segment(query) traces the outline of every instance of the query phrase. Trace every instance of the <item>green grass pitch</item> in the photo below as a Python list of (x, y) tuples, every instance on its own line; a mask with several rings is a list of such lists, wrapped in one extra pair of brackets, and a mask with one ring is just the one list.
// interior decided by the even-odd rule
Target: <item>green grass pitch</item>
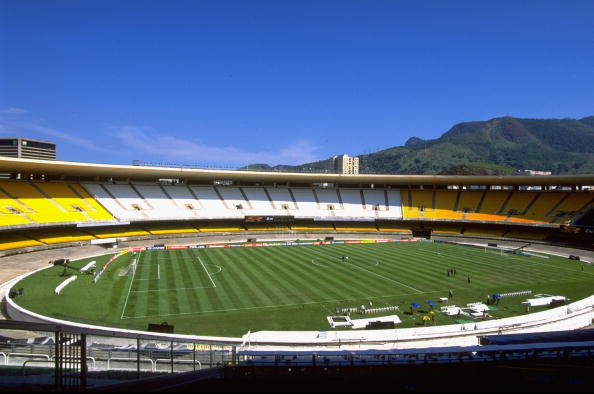
[[(488, 294), (528, 290), (538, 293), (561, 295), (576, 300), (592, 295), (594, 287), (594, 268), (581, 262), (553, 256), (546, 258), (518, 256), (481, 249), (431, 242), (275, 247), (190, 249), (137, 252), (120, 257), (111, 264), (97, 283), (92, 283), (92, 276), (79, 274), (78, 279), (64, 289), (60, 295), (53, 294), (54, 288), (66, 278), (61, 267), (52, 267), (29, 276), (14, 286), (25, 288), (25, 294), (14, 299), (21, 306), (48, 316), (88, 323), (143, 330), (151, 323), (167, 322), (175, 326), (175, 332), (219, 336), (240, 336), (250, 330), (330, 330), (326, 317), (335, 314), (335, 308), (396, 306), (401, 310), (395, 313), (404, 321), (396, 327), (413, 327), (421, 324), (421, 318), (430, 308), (426, 302), (433, 299), (440, 307), (439, 298), (448, 296), (449, 289), (453, 291), (452, 304), (459, 305), (486, 300)], [(521, 303), (526, 297), (503, 298), (491, 315), (500, 318), (527, 313)], [(72, 263), (79, 268), (91, 260), (96, 260), (99, 268), (110, 256), (102, 256)], [(453, 324), (455, 318), (436, 313), (436, 324)], [(420, 308), (410, 313), (411, 302), (422, 304)], [(352, 318), (367, 318), (379, 315), (353, 315)], [(456, 275), (447, 276), (450, 268), (456, 268)], [(132, 269), (131, 260), (137, 259), (136, 269)], [(532, 308), (531, 313), (546, 308)]]

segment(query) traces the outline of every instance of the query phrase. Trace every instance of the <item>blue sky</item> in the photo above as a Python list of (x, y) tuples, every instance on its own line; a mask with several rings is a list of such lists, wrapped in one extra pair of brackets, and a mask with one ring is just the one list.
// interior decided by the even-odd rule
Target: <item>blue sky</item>
[(544, 118), (578, 118), (594, 115), (594, 2), (590, 1), (320, 1), (62, 1), (0, 0), (0, 136), (19, 136), (56, 141), (60, 160), (131, 164), (132, 160), (232, 167), (250, 163), (299, 164), (344, 153), (356, 155), (404, 144), (409, 137), (437, 138), (456, 123), (505, 116)]

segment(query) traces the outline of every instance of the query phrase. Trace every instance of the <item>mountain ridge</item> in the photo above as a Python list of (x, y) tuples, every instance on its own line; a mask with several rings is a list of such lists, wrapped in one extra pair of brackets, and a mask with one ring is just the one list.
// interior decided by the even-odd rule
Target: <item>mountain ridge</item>
[[(594, 116), (577, 119), (568, 118), (558, 119), (554, 118), (548, 119), (520, 118), (505, 116), (482, 121), (459, 122), (437, 138), (426, 140), (412, 135), (403, 146), (395, 146), (372, 153), (360, 155), (360, 173), (375, 174), (457, 174), (480, 175), (509, 175), (521, 170), (550, 171), (554, 174), (594, 173)], [(324, 172), (328, 170), (329, 159), (294, 166), (282, 165), (271, 167), (267, 165), (249, 165), (249, 169), (259, 166), (259, 170), (305, 172)]]

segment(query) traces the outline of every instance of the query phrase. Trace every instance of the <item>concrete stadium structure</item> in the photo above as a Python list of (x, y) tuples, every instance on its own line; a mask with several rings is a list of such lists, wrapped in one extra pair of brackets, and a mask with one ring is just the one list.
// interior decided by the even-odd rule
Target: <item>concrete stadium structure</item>
[[(396, 239), (400, 237), (444, 237), (448, 239), (473, 239), (479, 243), (524, 244), (527, 239), (539, 250), (560, 247), (561, 253), (591, 259), (592, 234), (575, 223), (590, 212), (594, 203), (594, 195), (587, 186), (594, 185), (594, 175), (546, 176), (478, 176), (302, 174), (128, 166), (0, 158), (0, 173), (20, 174), (20, 179), (0, 181), (0, 244), (2, 280), (9, 285), (16, 278), (47, 264), (48, 255), (85, 257), (99, 254), (105, 250), (100, 244), (111, 244), (116, 250), (162, 242), (178, 244), (246, 241), (254, 238), (270, 240), (321, 237), (375, 239)], [(321, 339), (317, 332), (263, 332), (241, 338), (191, 337), (196, 340), (264, 347), (304, 346), (312, 349), (331, 346), (368, 346), (389, 348), (478, 345), (478, 336), (509, 332), (529, 332), (580, 328), (592, 323), (594, 298), (590, 297), (563, 307), (520, 317), (462, 325), (393, 330), (361, 331), (355, 333), (335, 332)], [(12, 319), (59, 324), (75, 324), (46, 318), (22, 309), (8, 298), (8, 314)], [(11, 267), (9, 261), (28, 261), (26, 266)]]

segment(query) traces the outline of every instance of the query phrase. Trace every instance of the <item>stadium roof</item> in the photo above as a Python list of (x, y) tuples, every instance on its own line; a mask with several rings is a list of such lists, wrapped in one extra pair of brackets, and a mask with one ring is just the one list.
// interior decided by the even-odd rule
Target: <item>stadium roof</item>
[(594, 185), (594, 174), (531, 176), (527, 175), (515, 176), (465, 176), (443, 175), (395, 175), (365, 174), (351, 175), (347, 174), (270, 172), (248, 171), (213, 170), (173, 167), (158, 167), (54, 161), (0, 157), (0, 173), (14, 173), (43, 175), (64, 178), (95, 178), (101, 180), (107, 177), (118, 179), (147, 180), (168, 179), (179, 179), (197, 182), (211, 182), (217, 180), (229, 180), (246, 183), (289, 183), (296, 184), (319, 183), (352, 184), (370, 184), (399, 186), (414, 185), (468, 185), (551, 186), (579, 186)]

